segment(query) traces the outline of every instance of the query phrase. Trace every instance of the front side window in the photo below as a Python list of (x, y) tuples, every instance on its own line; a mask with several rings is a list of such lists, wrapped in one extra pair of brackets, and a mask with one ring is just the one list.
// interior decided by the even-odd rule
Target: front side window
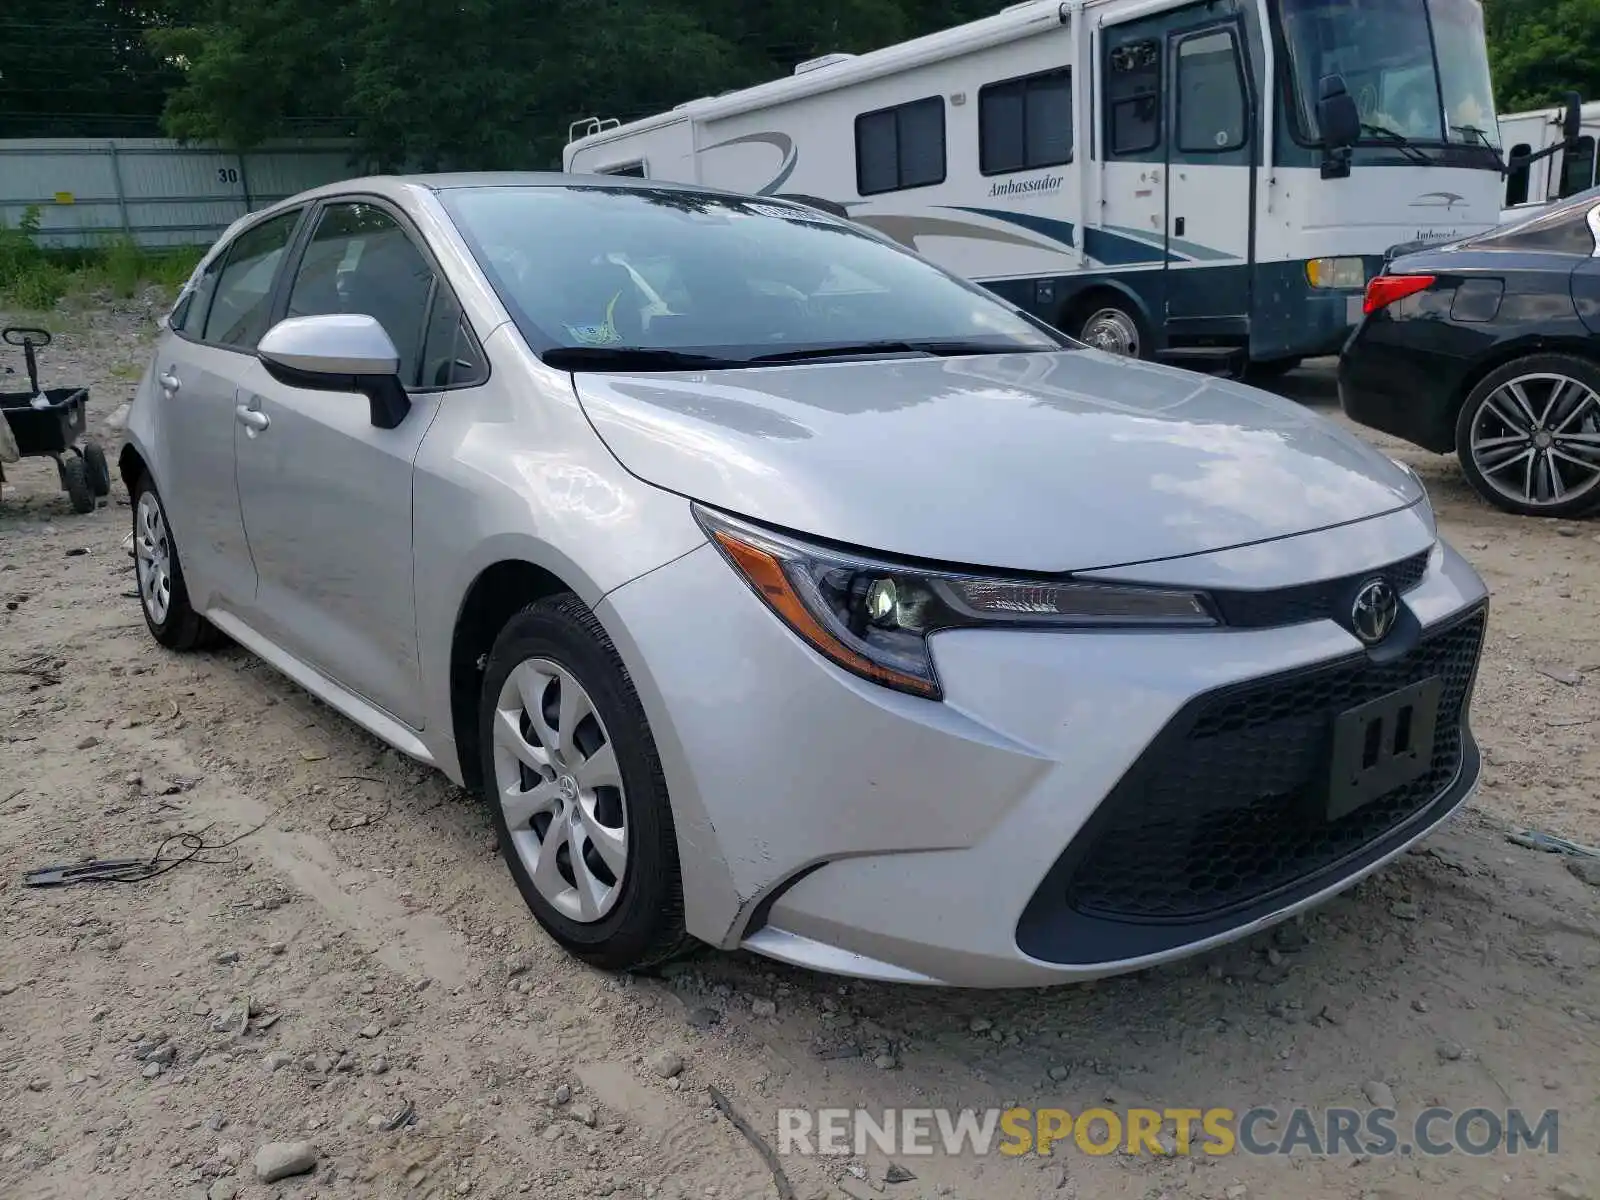
[(1563, 151), (1560, 198), (1567, 198), (1594, 186), (1595, 176), (1596, 144), (1594, 137), (1584, 136), (1579, 138), (1575, 146)]
[(287, 313), (289, 317), (339, 313), (365, 313), (381, 323), (400, 355), (400, 381), (408, 387), (423, 385), (419, 373), (424, 325), (434, 281), (432, 268), (393, 217), (380, 206), (360, 202), (331, 204), (322, 211), (291, 288)]
[(1476, 0), (1282, 0), (1278, 10), (1293, 95), (1296, 123), (1307, 140), (1318, 140), (1317, 105), (1320, 80), (1334, 74), (1342, 75), (1362, 120), (1364, 139), (1380, 144), (1386, 132), (1419, 143), (1499, 146), (1481, 6)]
[(946, 173), (944, 100), (940, 97), (932, 97), (857, 116), (855, 127), (858, 193), (863, 196), (942, 183)]
[(528, 343), (541, 353), (558, 346), (674, 350), (744, 361), (785, 350), (885, 342), (954, 342), (998, 349), (1060, 349), (1061, 342), (979, 287), (960, 280), (845, 220), (795, 204), (663, 188), (613, 188), (596, 186), (467, 188), (442, 191), (441, 199)]
[(1246, 137), (1247, 103), (1237, 44), (1233, 30), (1220, 29), (1185, 38), (1179, 43), (1177, 53), (1177, 149), (1187, 153), (1218, 153), (1243, 147)]
[(979, 154), (982, 175), (1009, 173), (1064, 164), (1071, 160), (1073, 148), (1071, 70), (1063, 69), (983, 86), (979, 93)]
[[(204, 307), (204, 325), (201, 337), (205, 342), (251, 350), (266, 330), (271, 301), (272, 287), (280, 261), (302, 213), (295, 209), (272, 218), (240, 233), (226, 253), (226, 262), (218, 273), (209, 305)], [(201, 310), (199, 294), (189, 308), (192, 314)]]

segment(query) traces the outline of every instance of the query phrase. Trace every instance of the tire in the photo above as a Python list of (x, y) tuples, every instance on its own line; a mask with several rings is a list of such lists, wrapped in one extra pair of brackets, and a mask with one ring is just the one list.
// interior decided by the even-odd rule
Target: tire
[(69, 498), (73, 511), (80, 514), (92, 513), (96, 506), (96, 498), (91, 482), (88, 469), (82, 457), (76, 453), (69, 451), (61, 455), (60, 468), (63, 487)]
[[(529, 909), (548, 934), (574, 957), (606, 970), (642, 970), (662, 963), (694, 945), (684, 926), (681, 876), (669, 797), (653, 737), (630, 678), (609, 637), (589, 610), (568, 592), (526, 606), (505, 625), (488, 656), (480, 702), (479, 728), (485, 796), (508, 868)], [(561, 729), (563, 712), (576, 713), (570, 734)], [(615, 769), (595, 768), (610, 749)], [(505, 795), (530, 797), (509, 811)], [(537, 727), (528, 712), (536, 707), (541, 717)]]
[[(191, 607), (175, 541), (172, 537), (162, 501), (149, 476), (145, 473), (135, 484), (132, 502), (136, 581), (142, 611), (151, 634), (162, 647), (181, 652), (207, 648), (221, 640), (218, 632)], [(151, 574), (151, 567), (162, 565), (165, 581), (165, 606), (155, 602), (160, 590)]]
[(111, 486), (111, 479), (108, 461), (101, 445), (95, 441), (85, 441), (82, 450), (82, 457), (87, 470), (90, 487), (95, 497), (104, 498), (110, 494)]
[(1119, 297), (1107, 296), (1081, 306), (1081, 315), (1070, 335), (1093, 348), (1135, 359), (1149, 359), (1151, 351), (1149, 337), (1140, 316), (1129, 302)]
[(1470, 392), (1458, 413), (1455, 434), (1457, 456), (1468, 482), (1488, 503), (1516, 515), (1556, 518), (1582, 517), (1600, 508), (1600, 366), (1589, 360), (1566, 354), (1535, 354), (1508, 362), (1486, 375)]

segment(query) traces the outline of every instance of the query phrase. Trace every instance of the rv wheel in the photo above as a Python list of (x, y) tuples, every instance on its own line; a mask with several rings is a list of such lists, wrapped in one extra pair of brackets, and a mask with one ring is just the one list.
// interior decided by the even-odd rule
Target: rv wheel
[(1132, 358), (1145, 358), (1144, 342), (1138, 317), (1126, 306), (1125, 302), (1107, 300), (1089, 306), (1084, 310), (1087, 314), (1075, 334), (1078, 340), (1096, 349)]

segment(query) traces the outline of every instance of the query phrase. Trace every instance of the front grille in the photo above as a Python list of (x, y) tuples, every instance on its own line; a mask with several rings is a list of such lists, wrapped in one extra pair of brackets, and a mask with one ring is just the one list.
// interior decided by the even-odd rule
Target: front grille
[(1383, 577), (1402, 595), (1420, 584), (1426, 574), (1431, 548), (1384, 567), (1330, 580), (1263, 591), (1216, 591), (1211, 594), (1225, 623), (1234, 627), (1259, 628), (1289, 625), (1325, 619), (1342, 619), (1361, 584), (1377, 576)]
[[(1481, 609), (1444, 630), (1431, 633), (1406, 655), (1378, 664), (1365, 655), (1322, 668), (1220, 691), (1200, 700), (1158, 739), (1111, 794), (1068, 852), (1075, 861), (1066, 878), (1067, 907), (1087, 916), (1126, 921), (1191, 922), (1236, 910), (1337, 865), (1428, 807), (1454, 782), (1462, 766), (1465, 713), (1484, 631), (1485, 615)], [(1324, 816), (1334, 717), (1349, 709), (1437, 675), (1442, 685), (1432, 758), (1426, 773), (1334, 821)]]

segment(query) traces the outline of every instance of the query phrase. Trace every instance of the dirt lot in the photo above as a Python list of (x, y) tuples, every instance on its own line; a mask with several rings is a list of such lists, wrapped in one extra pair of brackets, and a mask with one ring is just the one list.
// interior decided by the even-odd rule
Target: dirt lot
[[(49, 462), (22, 463), (0, 502), (0, 1192), (18, 1198), (470, 1196), (730, 1198), (780, 1195), (756, 1150), (707, 1098), (713, 1084), (771, 1141), (780, 1106), (949, 1106), (1362, 1107), (1390, 1092), (1405, 1118), (1426, 1107), (1559, 1110), (1559, 1154), (1437, 1157), (1089, 1156), (1066, 1144), (1051, 1157), (915, 1158), (785, 1159), (799, 1197), (1281, 1198), (1600, 1197), (1600, 889), (1505, 835), (1525, 826), (1599, 843), (1600, 528), (1500, 518), (1472, 499), (1451, 462), (1408, 453), (1432, 489), (1445, 531), (1487, 576), (1496, 603), (1475, 718), (1489, 761), (1473, 808), (1389, 870), (1279, 935), (1171, 969), (1080, 988), (998, 994), (919, 991), (826, 979), (739, 955), (705, 954), (660, 978), (614, 979), (578, 967), (547, 945), (515, 895), (477, 801), (392, 753), (240, 650), (183, 658), (159, 651), (143, 630), (122, 541), (130, 521), (124, 492), (93, 516), (72, 516)], [(91, 383), (97, 428), (129, 396), (153, 326), (148, 303), (72, 318), (44, 360), (51, 377)], [(238, 842), (141, 884), (24, 892), (24, 869), (81, 858), (143, 855), (184, 830)], [(258, 1147), (302, 1138), (316, 1144), (316, 1172), (268, 1185), (257, 1180)], [(1326, 369), (1298, 373), (1284, 387), (1299, 400), (1333, 406)], [(682, 1057), (682, 1073), (664, 1079), (654, 1065), (663, 1050)]]

